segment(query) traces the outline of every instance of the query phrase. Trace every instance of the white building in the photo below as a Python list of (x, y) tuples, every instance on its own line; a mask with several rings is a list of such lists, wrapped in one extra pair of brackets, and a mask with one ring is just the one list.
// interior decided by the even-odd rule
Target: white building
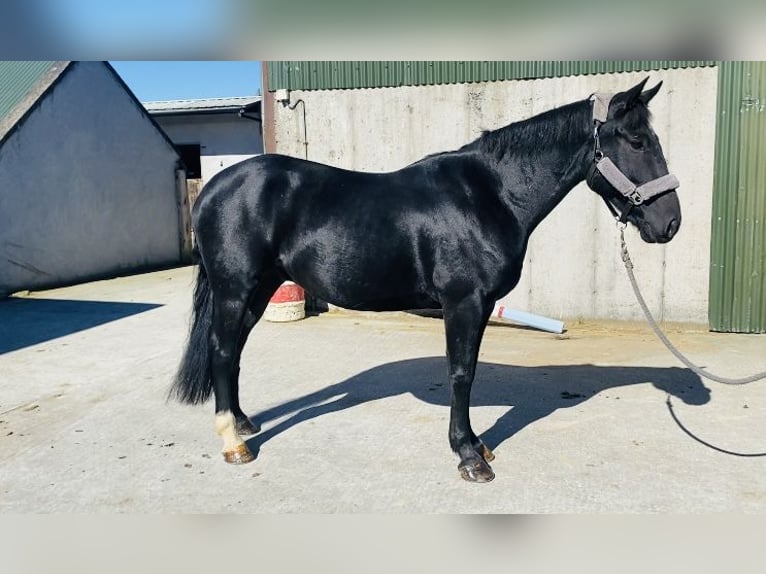
[(107, 62), (64, 62), (4, 61), (0, 63), (0, 298), (16, 291), (44, 288), (179, 263), (189, 248), (186, 217), (187, 210), (183, 171), (174, 146)]
[(261, 124), (261, 96), (145, 102), (144, 106), (176, 146), (184, 161), (189, 179), (199, 179), (203, 185), (222, 169), (263, 152), (263, 142)]

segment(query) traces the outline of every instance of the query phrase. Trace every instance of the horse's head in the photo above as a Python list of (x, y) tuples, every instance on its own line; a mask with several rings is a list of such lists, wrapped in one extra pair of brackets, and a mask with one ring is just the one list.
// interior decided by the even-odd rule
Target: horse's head
[(604, 199), (612, 212), (624, 222), (635, 224), (644, 242), (665, 243), (672, 239), (679, 229), (681, 221), (680, 205), (675, 189), (679, 185), (674, 176), (668, 174), (668, 167), (658, 138), (650, 125), (647, 104), (657, 93), (662, 83), (647, 91), (643, 91), (646, 79), (629, 90), (611, 96), (593, 95), (595, 152), (593, 162), (587, 177), (588, 185)]

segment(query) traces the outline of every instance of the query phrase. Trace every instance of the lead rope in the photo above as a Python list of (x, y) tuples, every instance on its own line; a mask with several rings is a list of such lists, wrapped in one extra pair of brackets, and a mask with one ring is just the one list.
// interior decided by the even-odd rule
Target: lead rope
[[(655, 321), (639, 289), (633, 271), (633, 266), (624, 237), (625, 224), (619, 224), (621, 247), (621, 256), (624, 263), (629, 280), (641, 308), (648, 322), (656, 334), (676, 358), (699, 376), (727, 385), (742, 385), (766, 378), (766, 372), (757, 373), (747, 377), (736, 379), (721, 377), (706, 371), (690, 361), (671, 343)], [(721, 448), (697, 436), (680, 421), (674, 410), (669, 392), (666, 398), (666, 405), (674, 421), (684, 433), (694, 440), (705, 446), (724, 454), (742, 457), (766, 457), (766, 452), (748, 453), (743, 453)]]
[(655, 333), (673, 355), (696, 374), (700, 376), (716, 382), (728, 385), (742, 385), (766, 378), (766, 371), (742, 378), (726, 378), (710, 373), (694, 364), (681, 353), (670, 341), (661, 329), (653, 317), (641, 293), (633, 272), (633, 266), (624, 237), (624, 232), (626, 225), (617, 223), (620, 231), (621, 255), (629, 279), (637, 300), (649, 324)]

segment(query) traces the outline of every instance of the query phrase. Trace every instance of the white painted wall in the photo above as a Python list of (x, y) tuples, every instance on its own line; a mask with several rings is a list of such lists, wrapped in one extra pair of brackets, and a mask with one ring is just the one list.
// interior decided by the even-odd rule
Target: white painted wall
[[(306, 102), (308, 157), (312, 160), (361, 171), (385, 171), (397, 169), (430, 153), (456, 148), (478, 137), (482, 129), (494, 129), (567, 103), (588, 97), (592, 92), (622, 92), (650, 74), (649, 86), (662, 79), (665, 85), (651, 104), (653, 125), (662, 142), (670, 169), (680, 180), (679, 194), (683, 216), (682, 229), (673, 241), (665, 246), (644, 244), (632, 229), (628, 237), (638, 279), (651, 309), (660, 320), (707, 323), (709, 260), (717, 81), (717, 68), (688, 69), (533, 80), (416, 87), (291, 92), (291, 102), (301, 98)], [(576, 187), (532, 235), (520, 284), (502, 303), (515, 308), (562, 319), (593, 318), (634, 320), (642, 318), (618, 256), (618, 237), (615, 225), (602, 201), (584, 183)], [(276, 151), (303, 158), (303, 117), (301, 108), (292, 111), (275, 103)]]
[(170, 139), (176, 144), (201, 144), (201, 172), (203, 185), (217, 173), (229, 166), (259, 154), (263, 154), (263, 141), (260, 123), (249, 119), (241, 118), (234, 112), (227, 114), (184, 115), (174, 116), (154, 116), (155, 120), (164, 130)]
[(0, 295), (20, 290), (70, 283), (89, 278), (120, 273), (137, 268), (176, 263), (180, 257), (179, 216), (175, 177), (176, 153), (104, 65), (98, 62), (81, 62), (74, 65), (0, 147)]

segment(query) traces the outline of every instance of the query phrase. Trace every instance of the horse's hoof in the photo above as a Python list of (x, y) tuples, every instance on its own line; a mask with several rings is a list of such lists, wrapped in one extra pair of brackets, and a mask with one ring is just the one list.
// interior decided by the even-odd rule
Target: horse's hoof
[(495, 477), (495, 475), (490, 466), (484, 460), (480, 460), (473, 463), (461, 463), (458, 467), (462, 478), (467, 481), (472, 482), (484, 483), (492, 481)]
[(244, 443), (237, 446), (233, 451), (223, 451), (223, 456), (226, 463), (233, 464), (244, 464), (253, 461), (255, 457)]
[(248, 419), (241, 419), (236, 421), (236, 427), (237, 433), (241, 436), (248, 436), (256, 434), (261, 431), (260, 425), (255, 425)]
[(489, 463), (495, 459), (495, 456), (491, 450), (487, 446), (482, 443), (479, 448), (479, 452), (485, 461)]

